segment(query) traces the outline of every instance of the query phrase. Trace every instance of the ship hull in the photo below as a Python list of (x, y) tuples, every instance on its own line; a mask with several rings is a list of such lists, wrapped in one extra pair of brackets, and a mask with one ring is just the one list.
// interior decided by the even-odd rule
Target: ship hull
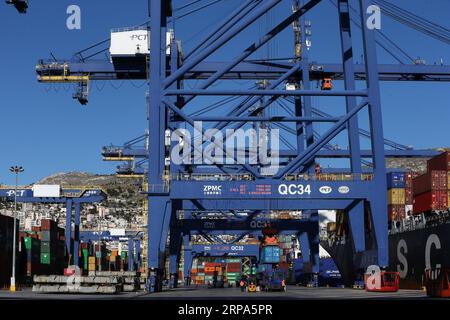
[(443, 267), (450, 267), (450, 224), (447, 224), (395, 234), (389, 236), (389, 245), (390, 269), (394, 271), (398, 271), (400, 276), (400, 287), (406, 289), (421, 289), (424, 285), (424, 271), (426, 268)]
[[(426, 268), (443, 267), (450, 267), (450, 223), (440, 225), (389, 235), (389, 271), (398, 271), (400, 276), (400, 288), (405, 289), (422, 289), (424, 286), (424, 271)], [(355, 254), (351, 239), (348, 239), (346, 244), (332, 244), (325, 242), (321, 243), (324, 248), (334, 260), (342, 276), (344, 284), (348, 285), (357, 279), (355, 275), (357, 268), (354, 262)]]

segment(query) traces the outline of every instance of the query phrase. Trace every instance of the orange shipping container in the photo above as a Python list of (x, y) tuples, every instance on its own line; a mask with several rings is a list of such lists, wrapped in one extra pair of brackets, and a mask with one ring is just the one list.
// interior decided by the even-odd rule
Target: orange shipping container
[(404, 219), (405, 219), (406, 215), (405, 205), (389, 205), (387, 209), (388, 213), (388, 220), (391, 221), (400, 221)]

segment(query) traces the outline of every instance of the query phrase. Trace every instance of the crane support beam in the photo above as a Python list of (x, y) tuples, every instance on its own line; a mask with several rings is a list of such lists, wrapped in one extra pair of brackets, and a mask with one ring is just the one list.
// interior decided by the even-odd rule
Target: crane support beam
[[(50, 67), (38, 64), (36, 71), (40, 82), (76, 82), (90, 80), (140, 80), (147, 79), (147, 69), (145, 63), (131, 68), (119, 68), (110, 62), (103, 60), (89, 60), (84, 62), (72, 62), (62, 61), (58, 63), (59, 67)], [(441, 81), (446, 82), (450, 81), (450, 66), (446, 65), (378, 64), (379, 81)], [(223, 75), (221, 79), (240, 80), (256, 80), (261, 79), (276, 80), (296, 65), (292, 62), (279, 62), (275, 63), (265, 62), (242, 62)], [(336, 80), (345, 80), (343, 64), (324, 63), (326, 64), (309, 64), (310, 80), (322, 80), (325, 76)], [(224, 66), (225, 62), (203, 62), (184, 75), (184, 80), (198, 80), (207, 79)], [(361, 64), (354, 64), (353, 68), (355, 75), (355, 80), (366, 80), (365, 65)], [(65, 77), (61, 75), (66, 64), (72, 76)], [(293, 75), (301, 79), (301, 69)]]

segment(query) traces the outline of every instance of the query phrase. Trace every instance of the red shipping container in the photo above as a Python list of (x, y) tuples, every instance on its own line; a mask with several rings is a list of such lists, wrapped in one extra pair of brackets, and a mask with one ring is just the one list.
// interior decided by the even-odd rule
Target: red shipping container
[(427, 161), (427, 165), (428, 171), (435, 170), (437, 170), (450, 171), (450, 152), (447, 151), (438, 156), (435, 157)]
[(405, 204), (408, 205), (412, 205), (413, 203), (413, 192), (412, 188), (408, 189), (405, 189)]
[(440, 190), (448, 190), (448, 186), (447, 183), (448, 179), (446, 171), (429, 171), (428, 173), (424, 174), (413, 179), (413, 192), (414, 196), (431, 191)]
[(408, 189), (412, 189), (413, 179), (414, 179), (419, 176), (420, 176), (420, 173), (416, 172), (407, 172), (405, 176), (405, 188)]
[(399, 221), (405, 219), (406, 215), (405, 205), (388, 205), (387, 212), (388, 210), (388, 220), (391, 221)]
[(431, 211), (438, 210), (447, 210), (448, 206), (448, 190), (443, 191), (439, 190), (440, 191), (432, 191), (418, 195), (414, 197), (413, 212), (415, 214)]
[(41, 230), (44, 231), (57, 231), (56, 229), (58, 228), (57, 224), (55, 221), (48, 219), (42, 219), (41, 222)]
[(227, 267), (226, 272), (237, 273), (242, 271), (241, 268), (242, 267)]

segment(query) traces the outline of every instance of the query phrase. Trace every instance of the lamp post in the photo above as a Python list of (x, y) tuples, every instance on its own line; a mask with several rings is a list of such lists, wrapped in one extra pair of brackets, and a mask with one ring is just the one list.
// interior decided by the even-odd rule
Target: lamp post
[(16, 270), (16, 242), (17, 232), (16, 228), (17, 210), (17, 198), (18, 178), (20, 172), (21, 174), (24, 170), (23, 167), (19, 166), (11, 166), (10, 171), (16, 175), (15, 178), (15, 182), (14, 203), (14, 221), (13, 242), (12, 264), (12, 274), (11, 278), (10, 291), (15, 293), (16, 289), (16, 284), (15, 280)]

